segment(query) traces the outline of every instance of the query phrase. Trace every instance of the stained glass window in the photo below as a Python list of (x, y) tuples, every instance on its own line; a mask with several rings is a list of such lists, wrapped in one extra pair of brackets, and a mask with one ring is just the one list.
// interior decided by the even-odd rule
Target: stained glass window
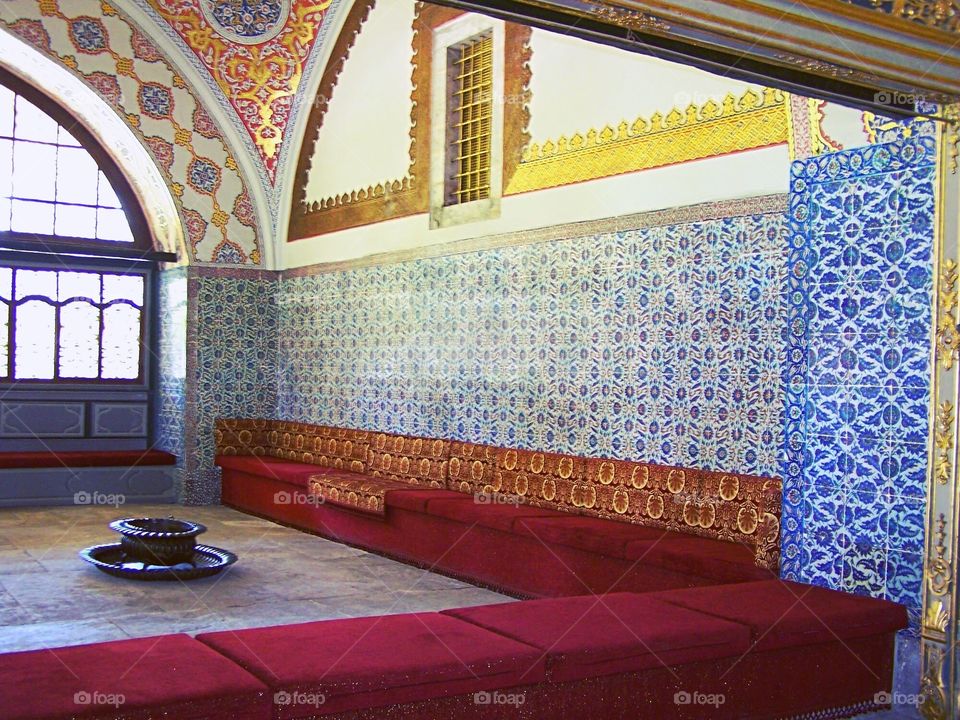
[(142, 375), (143, 316), (147, 279), (143, 273), (93, 270), (62, 270), (0, 266), (0, 378), (10, 380), (80, 381), (87, 380), (138, 381)]
[(0, 233), (4, 232), (130, 243), (134, 240), (120, 201), (113, 187), (92, 156), (70, 133), (42, 110), (22, 96), (0, 85)]

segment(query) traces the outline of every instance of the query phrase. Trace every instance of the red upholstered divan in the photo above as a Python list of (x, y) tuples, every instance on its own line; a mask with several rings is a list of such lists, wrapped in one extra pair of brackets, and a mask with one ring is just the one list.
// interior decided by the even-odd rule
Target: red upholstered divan
[(378, 708), (540, 682), (544, 677), (544, 658), (537, 649), (440, 613), (416, 613), (326, 621), (273, 627), (202, 634), (197, 638), (269, 685), (274, 698), (276, 718), (303, 718), (368, 708)]
[(276, 421), (222, 420), (217, 422), (217, 462), (223, 469), (223, 504), (519, 596), (538, 597), (614, 591), (651, 591), (775, 577), (778, 563), (780, 488), (779, 480), (601, 459), (594, 459)]
[(272, 715), (272, 700), (265, 685), (231, 661), (189, 636), (178, 634), (52, 649), (0, 654), (0, 715), (6, 720), (56, 720), (81, 717), (87, 720), (145, 720), (157, 718), (175, 718), (179, 720), (269, 720)]
[(150, 449), (144, 450), (97, 451), (48, 451), (26, 452), (0, 452), (0, 468), (54, 468), (160, 466), (176, 465), (176, 456), (163, 451)]
[[(818, 717), (836, 717), (876, 708), (875, 695), (891, 688), (893, 633), (906, 626), (906, 612), (901, 606), (798, 584), (769, 581), (640, 595), (628, 593), (547, 599), (427, 613), (330, 621), (206, 634), (197, 637), (269, 685), (275, 701), (275, 716), (281, 720), (318, 717), (357, 720), (389, 718), (524, 718), (531, 719), (586, 718), (601, 720), (648, 718), (775, 718), (814, 714)], [(676, 600), (694, 595), (689, 608)]]

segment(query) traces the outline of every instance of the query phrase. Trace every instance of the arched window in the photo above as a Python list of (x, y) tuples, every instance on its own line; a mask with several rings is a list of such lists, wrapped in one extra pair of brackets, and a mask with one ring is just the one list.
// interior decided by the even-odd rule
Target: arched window
[(131, 189), (103, 147), (67, 111), (8, 73), (0, 71), (0, 382), (68, 385), (100, 383), (146, 387), (148, 380), (148, 311), (153, 261), (147, 224)]
[(138, 200), (117, 164), (104, 148), (109, 139), (98, 140), (64, 108), (36, 88), (0, 68), (0, 391), (0, 451), (136, 450), (149, 447), (153, 403), (151, 354), (153, 288), (157, 261), (175, 260), (173, 254), (154, 252), (147, 222)]

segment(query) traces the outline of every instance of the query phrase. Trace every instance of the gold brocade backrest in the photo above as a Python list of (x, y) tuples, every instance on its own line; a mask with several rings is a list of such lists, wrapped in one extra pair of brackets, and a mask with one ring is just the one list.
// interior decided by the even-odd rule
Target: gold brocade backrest
[(277, 421), (270, 434), (270, 442), (273, 449), (271, 454), (278, 458), (363, 473), (366, 469), (365, 463), (370, 433), (365, 431), (316, 425), (289, 421)]
[(282, 459), (357, 472), (364, 472), (369, 432), (277, 420), (220, 419), (215, 422), (215, 436), (218, 455), (263, 455)]
[(371, 433), (367, 456), (367, 472), (375, 477), (397, 480), (427, 487), (446, 488), (450, 444), (449, 440), (377, 433)]
[(627, 521), (684, 533), (744, 544), (754, 548), (758, 563), (773, 570), (779, 562), (779, 530), (782, 486), (779, 479), (725, 472), (673, 467), (607, 459), (588, 459), (585, 482), (596, 489), (597, 502), (582, 509), (587, 514)]
[(216, 419), (214, 433), (217, 455), (257, 455), (261, 456), (270, 454), (269, 433), (271, 421), (267, 420), (243, 419)]
[(540, 507), (548, 507), (570, 512), (578, 512), (591, 501), (591, 491), (583, 484), (584, 460), (578, 457), (520, 449), (499, 449), (497, 457), (497, 476), (494, 484), (496, 492), (517, 496), (524, 503)]
[(447, 489), (470, 494), (488, 494), (500, 491), (497, 470), (497, 453), (502, 451), (493, 446), (457, 441), (451, 441), (450, 446), (450, 458), (448, 468)]

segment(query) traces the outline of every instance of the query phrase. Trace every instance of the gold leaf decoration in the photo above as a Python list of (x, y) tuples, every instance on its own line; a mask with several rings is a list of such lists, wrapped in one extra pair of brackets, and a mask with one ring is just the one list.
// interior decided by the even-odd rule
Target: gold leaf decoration
[(958, 268), (956, 261), (950, 258), (946, 258), (940, 271), (936, 340), (936, 353), (943, 370), (947, 371), (951, 370), (960, 347), (960, 334), (957, 327), (956, 311), (958, 298), (957, 290)]

